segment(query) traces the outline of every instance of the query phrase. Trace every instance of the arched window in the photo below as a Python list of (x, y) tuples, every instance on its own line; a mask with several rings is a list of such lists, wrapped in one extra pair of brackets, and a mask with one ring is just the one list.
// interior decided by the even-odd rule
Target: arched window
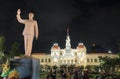
[(45, 59), (45, 62), (47, 62), (47, 59)]
[(49, 57), (48, 62), (51, 62), (51, 59)]
[(94, 62), (97, 62), (97, 59), (95, 57)]
[(89, 58), (87, 58), (87, 62), (89, 62)]
[(75, 63), (77, 63), (77, 60), (75, 58)]
[(68, 60), (68, 64), (70, 61), (71, 60)]
[(62, 55), (62, 52), (60, 52), (60, 55)]
[(73, 63), (73, 60), (71, 60), (71, 63)]
[(62, 60), (60, 60), (60, 63), (62, 63)]
[(77, 56), (77, 52), (75, 52), (75, 56)]
[(66, 60), (64, 60), (64, 63), (66, 63)]
[(91, 62), (93, 62), (93, 59), (91, 59)]
[(41, 58), (41, 62), (44, 62), (43, 58), (42, 60)]

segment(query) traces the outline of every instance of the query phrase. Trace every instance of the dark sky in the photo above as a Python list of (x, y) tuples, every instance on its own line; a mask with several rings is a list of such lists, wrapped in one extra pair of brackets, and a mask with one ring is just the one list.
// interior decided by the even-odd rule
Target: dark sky
[(95, 43), (105, 50), (111, 49), (113, 52), (117, 52), (116, 40), (120, 39), (120, 1), (118, 0), (0, 0), (0, 34), (5, 36), (6, 39), (6, 43), (8, 50), (13, 42), (19, 42), (21, 46), (20, 50), (24, 51), (23, 50), (24, 45), (23, 44), (23, 39), (22, 32), (24, 27), (25, 26), (17, 22), (16, 16), (16, 12), (18, 8), (20, 8), (22, 12), (21, 16), (23, 17), (21, 18), (27, 18), (27, 14), (31, 11), (35, 13), (35, 18), (38, 22), (39, 28), (39, 39), (36, 41), (34, 41), (33, 50), (33, 52), (45, 52), (49, 53), (51, 47), (53, 43), (58, 42), (62, 49), (63, 48), (65, 47), (66, 31), (67, 27), (69, 27), (70, 31), (71, 40), (72, 48), (76, 48), (79, 42), (83, 42), (86, 46), (88, 50), (90, 53), (90, 49), (93, 43)]

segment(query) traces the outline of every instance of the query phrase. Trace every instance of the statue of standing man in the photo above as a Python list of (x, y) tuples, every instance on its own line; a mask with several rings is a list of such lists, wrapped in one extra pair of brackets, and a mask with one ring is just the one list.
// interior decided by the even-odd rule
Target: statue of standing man
[(25, 26), (23, 31), (24, 41), (25, 57), (26, 56), (31, 56), (31, 54), (33, 42), (34, 36), (37, 40), (38, 38), (38, 25), (37, 21), (33, 19), (34, 17), (34, 13), (30, 12), (28, 15), (29, 19), (22, 19), (20, 15), (21, 14), (21, 10), (19, 8), (17, 11), (17, 15), (16, 15), (18, 22), (24, 24)]

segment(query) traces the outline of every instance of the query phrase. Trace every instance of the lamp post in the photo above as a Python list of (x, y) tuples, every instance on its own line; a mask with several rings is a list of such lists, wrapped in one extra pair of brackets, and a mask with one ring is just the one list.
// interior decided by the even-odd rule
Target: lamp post
[(111, 54), (112, 56), (112, 51), (110, 50), (108, 50), (109, 55), (110, 53), (110, 59), (112, 57)]

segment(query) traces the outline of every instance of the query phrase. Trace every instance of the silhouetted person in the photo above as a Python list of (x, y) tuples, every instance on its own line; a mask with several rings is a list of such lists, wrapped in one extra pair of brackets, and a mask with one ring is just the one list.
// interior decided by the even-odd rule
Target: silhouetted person
[(54, 69), (52, 73), (52, 79), (56, 79), (56, 70)]
[(84, 73), (84, 79), (89, 79), (89, 71), (87, 69)]

